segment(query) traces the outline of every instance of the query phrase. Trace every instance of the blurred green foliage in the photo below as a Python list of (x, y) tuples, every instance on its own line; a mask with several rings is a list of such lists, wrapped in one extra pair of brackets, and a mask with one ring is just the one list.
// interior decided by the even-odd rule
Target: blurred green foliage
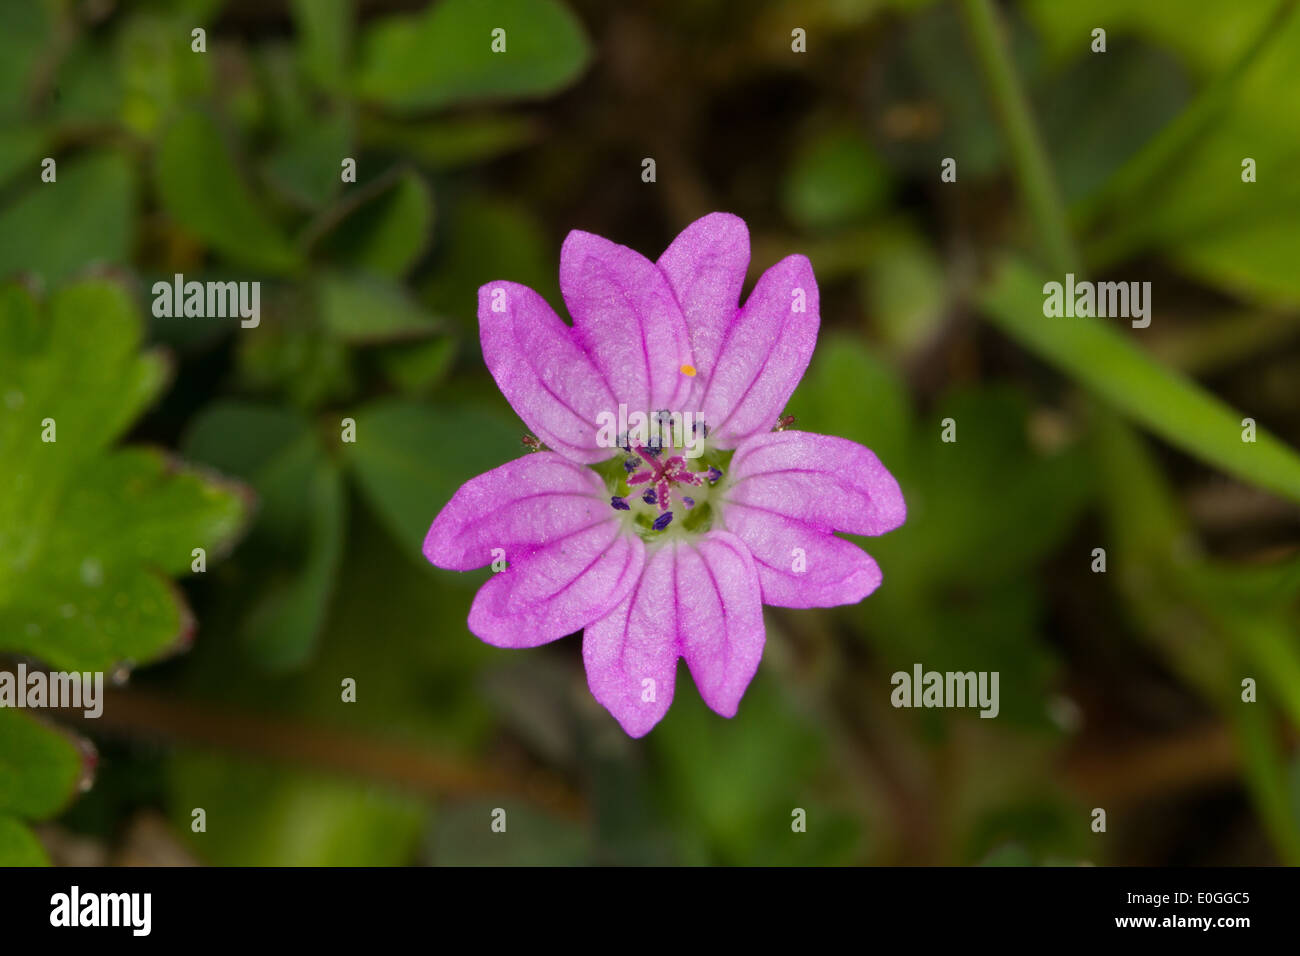
[[(68, 829), (126, 856), (133, 820), (161, 813), (180, 852), (213, 864), (298, 865), (445, 863), (766, 864), (1300, 861), (1300, 614), (1299, 501), (1300, 120), (1284, 107), (1300, 79), (1300, 16), (1279, 19), (1275, 0), (1214, 4), (1028, 1), (1001, 6), (1009, 52), (1089, 274), (1155, 281), (1157, 312), (1148, 336), (1106, 321), (1043, 319), (1044, 241), (957, 4), (922, 0), (674, 0), (647, 8), (582, 0), (438, 0), (426, 3), (19, 0), (0, 35), (0, 653), (69, 669), (138, 668), (106, 722), (48, 723), (0, 709), (0, 863), (42, 862)], [(733, 722), (712, 715), (684, 679), (667, 719), (643, 742), (627, 740), (586, 692), (576, 640), (519, 654), (482, 646), (463, 624), (480, 575), (433, 570), (419, 551), (431, 518), (464, 480), (522, 453), (522, 427), (486, 375), (477, 343), (476, 288), (497, 277), (529, 284), (559, 308), (558, 247), (568, 228), (590, 229), (654, 257), (684, 224), (716, 208), (747, 218), (757, 273), (792, 251), (811, 257), (822, 293), (823, 338), (789, 410), (804, 428), (869, 444), (903, 484), (910, 516), (901, 531), (860, 542), (882, 565), (885, 585), (857, 608), (769, 613), (765, 662)], [(889, 708), (890, 674), (919, 662), (929, 670), (998, 670), (1002, 714)], [(262, 282), (261, 321), (145, 317), (152, 283), (174, 276)], [(1230, 756), (1146, 774), (1207, 729), (1228, 735)], [(103, 753), (98, 783), (71, 806), (91, 763), (75, 734), (94, 736)], [(1200, 799), (1226, 792), (1231, 819), (1207, 818)], [(1109, 806), (1113, 833), (1090, 833), (1088, 809)], [(1259, 681), (1259, 703), (1241, 703), (1242, 677)], [(808, 53), (790, 52), (792, 28), (807, 30)], [(1108, 29), (1107, 53), (1089, 50), (1095, 26)], [(1240, 441), (1245, 416), (1261, 423), (1256, 443)], [(943, 158), (957, 159), (957, 183), (939, 181)], [(644, 156), (657, 158), (658, 182), (641, 182)], [(57, 419), (58, 442), (40, 442), (44, 418)], [(1244, 156), (1257, 160), (1258, 182), (1241, 182)], [(1091, 571), (1095, 547), (1107, 549), (1107, 573)]]

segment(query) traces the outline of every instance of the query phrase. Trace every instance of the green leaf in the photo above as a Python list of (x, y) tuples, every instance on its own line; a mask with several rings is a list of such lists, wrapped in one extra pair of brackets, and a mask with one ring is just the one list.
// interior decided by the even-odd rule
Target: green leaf
[(943, 265), (926, 241), (908, 231), (901, 234), (894, 240), (882, 242), (864, 276), (866, 287), (865, 307), (872, 322), (890, 344), (905, 354), (914, 354), (929, 344), (938, 332), (948, 310), (948, 279)]
[[(290, 405), (303, 410), (313, 410), (327, 403), (344, 401), (356, 388), (354, 363), (347, 344), (339, 339), (322, 333), (316, 321), (294, 320), (262, 327), (256, 335), (237, 336), (239, 378), (245, 390), (260, 392), (267, 391), (287, 396)], [(313, 318), (310, 301), (304, 294), (299, 317)]]
[[(574, 81), (586, 66), (590, 51), (580, 22), (557, 0), (443, 0), (420, 13), (392, 16), (369, 26), (362, 38), (358, 84), (359, 95), (396, 109), (418, 110), (487, 99), (541, 97), (560, 91)], [(493, 53), (493, 30), (505, 30), (505, 52)]]
[(476, 114), (423, 119), (414, 122), (367, 114), (362, 117), (361, 138), (367, 146), (412, 157), (421, 164), (435, 168), (449, 168), (485, 162), (537, 140), (543, 130), (536, 118), (512, 114)]
[(453, 319), (466, 336), (478, 341), (477, 290), (480, 285), (499, 279), (508, 279), (527, 285), (552, 303), (560, 303), (555, 253), (541, 224), (526, 207), (496, 198), (471, 195), (462, 200), (453, 211), (448, 232), (451, 239), (440, 251), (435, 270), (422, 289), (424, 297), (436, 313)]
[(84, 773), (82, 753), (72, 738), (18, 711), (0, 708), (0, 866), (26, 866), (45, 865), (49, 862), (39, 842), (21, 821), (47, 819), (61, 812), (77, 792)]
[[(1300, 723), (1300, 651), (1296, 647), (1294, 614), (1279, 599), (1293, 596), (1297, 564), (1266, 568), (1227, 567), (1204, 558), (1185, 515), (1154, 459), (1133, 431), (1113, 413), (1105, 410), (1094, 421), (1096, 456), (1103, 481), (1108, 557), (1112, 569), (1124, 569), (1112, 579), (1137, 626), (1133, 631), (1158, 650), (1172, 670), (1221, 711), (1238, 735), (1245, 779), (1263, 822), (1285, 861), (1293, 864), (1300, 853), (1300, 822), (1287, 811), (1281, 747), (1274, 724), (1273, 710), (1285, 710), (1293, 725)], [(1241, 704), (1240, 675), (1257, 674), (1260, 686), (1259, 703)]]
[(1041, 122), (1043, 140), (1064, 199), (1072, 202), (1092, 194), (1190, 101), (1189, 83), (1182, 68), (1163, 50), (1131, 42), (1113, 43), (1104, 56), (1105, 70), (1098, 70), (1099, 57), (1085, 53), (1070, 67), (1034, 89), (1035, 111)]
[(1110, 402), (1114, 407), (1174, 445), (1232, 475), (1291, 499), (1300, 501), (1300, 454), (1261, 428), (1253, 444), (1242, 440), (1243, 416), (1189, 380), (1154, 361), (1106, 319), (1044, 318), (1042, 283), (1036, 273), (1018, 261), (1005, 262), (994, 281), (982, 296), (982, 308), (996, 325), (1022, 345)]
[(384, 278), (362, 274), (354, 275), (326, 274), (317, 279), (317, 291), (321, 316), (328, 331), (348, 342), (380, 342), (429, 336), (436, 329), (437, 323), (420, 305), (411, 298), (402, 285)]
[(299, 566), (289, 569), (284, 581), (269, 577), (267, 592), (251, 606), (244, 632), (245, 643), (255, 651), (266, 670), (276, 671), (298, 666), (310, 657), (319, 638), (336, 582), (344, 544), (346, 496), (341, 472), (336, 464), (320, 462), (307, 477), (305, 484), (294, 487), (304, 507), (307, 527), (300, 541), (301, 559)]
[[(915, 517), (928, 531), (922, 541), (897, 534), (882, 538), (880, 552), (906, 551), (908, 560), (924, 563), (930, 576), (990, 585), (1013, 579), (1045, 557), (1067, 534), (1087, 496), (1089, 475), (1081, 455), (1073, 448), (1047, 453), (1035, 448), (1030, 441), (1032, 405), (1018, 390), (1006, 385), (948, 392), (937, 401), (931, 420), (916, 433), (912, 460), (917, 463), (922, 507)], [(947, 417), (955, 420), (957, 441), (940, 441), (941, 421)]]
[(166, 576), (188, 570), (194, 547), (218, 552), (241, 527), (246, 505), (240, 490), (180, 466), (157, 451), (145, 449), (105, 450), (161, 388), (166, 368), (157, 354), (138, 355), (141, 318), (120, 285), (98, 280), (69, 287), (52, 296), (42, 316), (32, 298), (15, 285), (0, 289), (0, 380), (6, 382), (0, 418), (0, 460), (7, 462), (0, 490), (0, 649), (31, 655), (59, 669), (104, 670), (123, 660), (139, 663), (157, 657), (183, 637), (189, 626), (188, 613)]
[[(249, 597), (255, 595), (264, 553), (245, 546), (223, 565), (221, 579), (202, 607), (205, 636), (185, 659), (184, 692), (197, 707), (300, 727), (411, 748), (415, 764), (444, 754), (449, 759), (480, 752), (493, 735), (494, 711), (482, 687), (484, 666), (503, 662), (497, 652), (471, 635), (464, 627), (474, 593), (468, 576), (438, 571), (420, 556), (416, 561), (375, 518), (370, 508), (350, 509), (346, 545), (321, 636), (302, 667), (293, 670), (250, 667), (248, 649), (241, 637)], [(340, 706), (340, 681), (352, 677), (359, 691), (356, 702)], [(464, 785), (453, 766), (446, 779), (453, 791)], [(386, 779), (395, 773), (410, 781), (410, 774), (390, 766)]]
[(73, 797), (83, 771), (81, 755), (75, 743), (67, 736), (17, 711), (6, 708), (0, 710), (0, 814), (10, 814), (29, 819), (44, 819), (59, 813)]
[[(897, 373), (851, 337), (833, 336), (821, 344), (789, 407), (807, 430), (850, 438), (872, 448), (900, 482), (909, 513), (902, 528), (881, 537), (852, 539), (876, 559), (884, 574), (884, 585), (852, 613), (854, 623), (866, 633), (886, 670), (909, 669), (918, 660), (932, 670), (999, 670), (1002, 674), (1002, 716), (1021, 725), (1043, 725), (1047, 718), (1042, 704), (1056, 668), (1051, 653), (1040, 638), (1041, 601), (1022, 583), (1071, 530), (1089, 494), (1089, 473), (1075, 450), (1044, 454), (1030, 442), (1033, 407), (1025, 397), (1009, 388), (962, 390), (941, 395), (924, 421), (915, 421), (907, 393)], [(957, 442), (940, 442), (941, 419), (957, 420)]]
[(1057, 0), (1026, 0), (1023, 4), (1028, 18), (1041, 34), (1054, 60), (1090, 56), (1091, 30), (1100, 26), (1106, 28), (1108, 45), (1117, 37), (1129, 35), (1157, 41), (1176, 51), (1204, 73), (1224, 67), (1276, 6), (1276, 0), (1243, 0), (1230, 4), (1189, 4), (1179, 0), (1147, 0), (1139, 4), (1125, 0), (1092, 0), (1086, 5), (1062, 3)]
[[(903, 468), (896, 470), (908, 505), (908, 519), (903, 528), (877, 539), (861, 539), (859, 543), (876, 558), (884, 573), (884, 585), (860, 608), (860, 618), (889, 670), (909, 670), (915, 662), (938, 671), (997, 671), (1001, 673), (1002, 718), (1024, 726), (1045, 726), (1048, 717), (1044, 704), (1056, 668), (1052, 654), (1040, 634), (1042, 607), (1037, 592), (1023, 584), (1071, 531), (1090, 493), (1089, 472), (1076, 449), (1047, 454), (1036, 450), (1028, 440), (1033, 407), (1022, 395), (1005, 387), (944, 394), (937, 402), (929, 420), (917, 428)], [(956, 422), (957, 442), (940, 441), (940, 421), (950, 417)]]
[(421, 545), (434, 518), (463, 482), (520, 456), (520, 426), (474, 406), (438, 405), (383, 399), (360, 410), (356, 416), (356, 443), (343, 446), (363, 494), (412, 558), (421, 561)]
[(796, 158), (784, 187), (784, 206), (791, 219), (802, 226), (817, 229), (830, 228), (857, 220), (876, 209), (886, 200), (889, 189), (888, 173), (864, 135), (849, 128), (831, 130), (809, 139)]
[(911, 413), (909, 398), (902, 382), (894, 370), (862, 346), (858, 339), (842, 334), (833, 334), (820, 341), (814, 353), (809, 370), (787, 407), (797, 418), (797, 427), (812, 432), (848, 438), (870, 447), (887, 467), (896, 470), (905, 462), (910, 441)]
[(380, 350), (379, 360), (389, 381), (405, 395), (416, 396), (430, 391), (445, 379), (456, 357), (457, 347), (456, 340), (451, 338), (440, 338), (427, 342), (397, 345)]
[(265, 162), (266, 177), (275, 188), (293, 201), (309, 209), (317, 209), (334, 198), (341, 187), (341, 158), (351, 154), (352, 133), (350, 118), (339, 112), (286, 132), (284, 141)]
[[(153, 142), (166, 122), (187, 104), (207, 97), (215, 84), (215, 57), (211, 54), (194, 54), (190, 47), (190, 30), (205, 24), (201, 11), (174, 8), (164, 11), (139, 5), (125, 20), (113, 37), (115, 75), (107, 90), (120, 95), (120, 119), (129, 130)], [(88, 83), (93, 78), (78, 76), (74, 79), (79, 85)], [(214, 40), (209, 29), (209, 44)]]
[(300, 38), (298, 56), (304, 72), (322, 89), (334, 91), (342, 87), (347, 71), (354, 13), (351, 0), (292, 0), (291, 7)]
[(195, 109), (179, 117), (166, 131), (159, 146), (156, 167), (157, 190), (164, 206), (180, 225), (234, 262), (276, 273), (291, 271), (299, 265), (298, 254), (264, 211), (243, 180), (215, 123), (204, 113)]
[(48, 119), (56, 127), (73, 133), (79, 126), (119, 123), (123, 115), (124, 92), (118, 63), (111, 46), (84, 36), (76, 40), (59, 67), (54, 102), (49, 104)]
[(239, 636), (249, 655), (268, 673), (297, 668), (310, 658), (322, 631), (342, 556), (346, 503), (342, 475), (337, 465), (326, 458), (323, 447), (310, 425), (290, 411), (236, 402), (224, 402), (208, 407), (194, 421), (183, 445), (186, 454), (249, 481), (261, 501), (258, 517), (250, 533), (246, 556), (233, 579), (223, 584), (230, 589), (230, 603), (240, 608)]
[[(1275, 108), (1279, 99), (1300, 82), (1300, 13), (1276, 0), (1256, 0), (1225, 6), (1198, 6), (1194, 12), (1172, 14), (1173, 3), (1161, 0), (1151, 4), (1118, 4), (1106, 26), (1113, 32), (1133, 32), (1177, 49), (1199, 72), (1210, 75), (1199, 96), (1103, 186), (1099, 199), (1075, 213), (1090, 219), (1109, 213), (1099, 240), (1088, 250), (1090, 262), (1099, 269), (1155, 248), (1162, 250), (1182, 272), (1233, 293), (1290, 307), (1300, 301), (1300, 283), (1292, 266), (1300, 250), (1292, 224), (1300, 214), (1300, 154), (1295, 149), (1300, 123), (1293, 112)], [(1038, 12), (1051, 36), (1060, 36), (1074, 27), (1064, 5), (1055, 4)], [(1256, 163), (1256, 182), (1242, 182), (1242, 162), (1247, 157)], [(1131, 216), (1131, 209), (1141, 206), (1143, 216)]]
[(30, 170), (33, 185), (0, 213), (0, 278), (20, 272), (35, 272), (51, 286), (91, 264), (122, 264), (130, 259), (134, 225), (135, 183), (134, 171), (124, 156), (113, 152), (99, 152), (59, 162), (55, 183), (39, 182), (39, 166)]
[(17, 819), (0, 814), (0, 867), (33, 867), (50, 865), (44, 849), (32, 832)]
[(37, 182), (40, 168), (40, 161), (46, 141), (46, 136), (43, 131), (35, 126), (14, 124), (0, 129), (0, 185), (8, 183), (11, 177), (15, 177), (25, 170), (31, 177), (30, 182)]
[(5, 8), (5, 28), (0, 33), (0, 116), (8, 117), (21, 109), (32, 91), (31, 86), (37, 64), (48, 52), (59, 19), (57, 7), (42, 0), (16, 0)]
[(402, 170), (390, 182), (380, 180), (341, 200), (339, 206), (330, 212), (330, 230), (320, 244), (320, 252), (331, 260), (352, 268), (398, 279), (407, 272), (424, 251), (433, 228), (434, 198), (424, 179), (413, 170)]

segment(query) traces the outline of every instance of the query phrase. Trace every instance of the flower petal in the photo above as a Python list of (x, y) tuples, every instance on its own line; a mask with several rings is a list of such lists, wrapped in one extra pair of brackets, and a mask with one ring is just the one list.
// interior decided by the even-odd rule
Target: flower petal
[(731, 504), (725, 510), (726, 525), (744, 544), (751, 554), (756, 565), (764, 604), (796, 608), (827, 607), (858, 603), (881, 584), (882, 574), (874, 559), (853, 543), (781, 515), (740, 504)]
[(553, 450), (578, 463), (594, 463), (610, 457), (610, 450), (597, 445), (597, 417), (600, 412), (617, 408), (603, 375), (586, 352), (575, 340), (573, 330), (565, 325), (540, 295), (522, 284), (498, 280), (479, 288), (480, 337), (485, 362), (506, 399), (534, 433)]
[(678, 554), (677, 573), (681, 596), (680, 639), (683, 653), (694, 680), (708, 706), (723, 717), (735, 716), (740, 700), (757, 670), (765, 642), (760, 585), (756, 566), (747, 548), (735, 535), (717, 530), (709, 532), (695, 547), (683, 546)]
[[(630, 737), (642, 737), (664, 717), (673, 699), (679, 650), (675, 622), (676, 608), (672, 583), (672, 549), (665, 546), (647, 558), (640, 581), (626, 597), (604, 617), (587, 626), (583, 638), (583, 656), (590, 692), (615, 718)], [(663, 626), (669, 614), (670, 626)]]
[(494, 549), (503, 549), (507, 562), (517, 562), (557, 537), (605, 521), (617, 521), (600, 478), (591, 470), (573, 463), (554, 452), (531, 453), (465, 482), (437, 516), (426, 537), (423, 550), (427, 560), (439, 567), (463, 572), (491, 564)]
[(645, 561), (645, 546), (638, 536), (625, 533), (620, 523), (603, 521), (597, 525), (560, 536), (496, 574), (477, 592), (468, 618), (469, 629), (487, 643), (505, 647), (534, 647), (577, 631), (603, 617), (627, 595), (640, 577)]
[(733, 448), (746, 437), (773, 428), (805, 370), (815, 345), (819, 324), (819, 302), (817, 286), (808, 258), (792, 254), (765, 271), (729, 329), (707, 386), (702, 405), (710, 436), (722, 448)]
[(870, 449), (846, 439), (798, 431), (767, 432), (748, 439), (737, 449), (732, 461), (723, 501), (745, 504), (804, 522), (816, 528), (867, 535), (879, 535), (901, 526), (907, 509), (897, 481)]
[(609, 710), (631, 737), (642, 737), (666, 714), (673, 695), (677, 657), (684, 655), (706, 703), (721, 715), (732, 717), (758, 665), (765, 639), (756, 567), (742, 543), (727, 532), (710, 532), (696, 545), (677, 541), (664, 545), (648, 556), (640, 583), (607, 616), (586, 627), (583, 646), (589, 686), (596, 699)]
[(617, 415), (617, 403), (626, 403), (631, 411), (680, 410), (694, 383), (681, 369), (692, 360), (680, 307), (663, 273), (650, 261), (633, 250), (590, 233), (575, 231), (568, 234), (561, 251), (560, 287), (574, 324), (575, 341), (591, 356), (617, 402), (606, 409)]
[(749, 234), (745, 223), (740, 217), (716, 211), (693, 222), (674, 239), (657, 263), (673, 289), (685, 320), (697, 375), (706, 383), (714, 368), (726, 333), (737, 316), (740, 295), (750, 260)]

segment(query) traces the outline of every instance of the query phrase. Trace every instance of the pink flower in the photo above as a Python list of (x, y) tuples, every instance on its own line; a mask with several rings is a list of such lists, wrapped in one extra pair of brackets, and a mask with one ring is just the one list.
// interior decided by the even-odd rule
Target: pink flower
[[(566, 325), (537, 293), (513, 282), (492, 282), (479, 289), (479, 316), (484, 359), (504, 396), (550, 451), (529, 454), (466, 482), (437, 517), (425, 539), (424, 554), (437, 567), (463, 571), (487, 566), (503, 553), (508, 564), (477, 591), (468, 620), (470, 631), (496, 647), (534, 647), (583, 629), (583, 654), (590, 690), (633, 738), (644, 735), (665, 715), (673, 697), (678, 658), (683, 656), (706, 704), (731, 718), (759, 664), (765, 639), (761, 604), (802, 608), (858, 603), (880, 585), (882, 575), (874, 559), (833, 532), (879, 535), (901, 525), (906, 510), (898, 483), (869, 449), (845, 439), (774, 428), (811, 357), (819, 326), (818, 293), (810, 262), (792, 254), (764, 272), (742, 307), (738, 301), (749, 262), (748, 227), (734, 215), (714, 213), (688, 226), (656, 262), (595, 235), (571, 231), (561, 251), (560, 287), (574, 325)], [(640, 424), (611, 438), (622, 405), (627, 418), (672, 422), (661, 447)]]

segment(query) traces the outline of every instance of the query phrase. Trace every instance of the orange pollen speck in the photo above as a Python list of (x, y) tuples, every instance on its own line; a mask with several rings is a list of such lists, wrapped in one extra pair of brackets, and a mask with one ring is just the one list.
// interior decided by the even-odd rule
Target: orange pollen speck
[(696, 374), (696, 369), (691, 365), (685, 364), (680, 367), (681, 373), (689, 377), (694, 377)]

